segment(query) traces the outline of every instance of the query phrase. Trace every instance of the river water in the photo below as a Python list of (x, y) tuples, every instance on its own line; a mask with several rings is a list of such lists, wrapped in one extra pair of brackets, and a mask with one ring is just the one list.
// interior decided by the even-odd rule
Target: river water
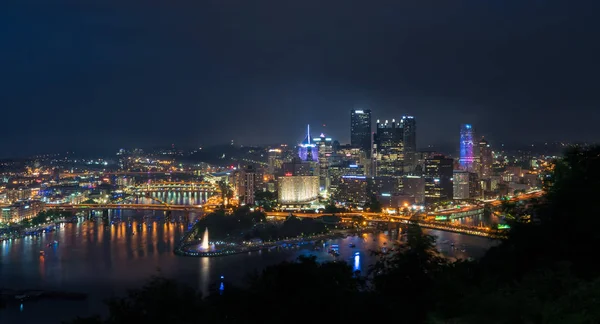
[[(113, 295), (123, 295), (127, 289), (139, 287), (152, 275), (159, 275), (180, 280), (197, 288), (204, 293), (223, 275), (228, 282), (243, 284), (246, 273), (308, 254), (316, 255), (319, 261), (335, 260), (326, 250), (315, 251), (313, 246), (253, 252), (217, 258), (200, 258), (176, 256), (173, 252), (174, 247), (189, 225), (189, 219), (174, 213), (172, 221), (165, 221), (163, 212), (110, 211), (110, 220), (99, 218), (63, 225), (59, 230), (36, 237), (0, 242), (0, 288), (57, 290), (89, 293), (86, 301), (44, 301), (10, 305), (7, 309), (0, 310), (0, 323), (57, 323), (65, 319), (103, 313), (105, 309), (102, 300)], [(339, 258), (348, 261), (355, 269), (365, 272), (373, 261), (369, 251), (390, 245), (388, 236), (381, 233), (331, 240), (327, 244), (339, 244)], [(429, 233), (438, 237), (437, 247), (446, 255), (457, 258), (480, 257), (497, 242), (484, 238), (431, 230)], [(56, 240), (59, 245), (47, 246)], [(350, 247), (351, 242), (355, 244), (355, 248)], [(44, 251), (45, 255), (41, 256), (39, 251)]]

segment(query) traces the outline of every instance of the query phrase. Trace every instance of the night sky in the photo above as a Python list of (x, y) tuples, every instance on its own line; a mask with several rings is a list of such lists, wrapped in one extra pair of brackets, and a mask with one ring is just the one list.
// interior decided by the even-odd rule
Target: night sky
[(459, 124), (469, 122), (495, 145), (501, 142), (568, 140), (600, 141), (600, 25), (598, 0), (528, 1), (442, 1), (272, 0), (167, 0), (85, 0), (4, 0), (0, 6), (0, 157), (69, 150), (110, 151), (121, 147), (169, 145), (194, 146), (231, 142), (254, 144), (301, 141), (307, 122), (315, 129), (315, 135), (323, 130), (343, 143), (349, 141), (350, 108), (372, 108), (374, 119), (393, 119), (409, 113), (418, 119), (418, 146), (458, 144)]

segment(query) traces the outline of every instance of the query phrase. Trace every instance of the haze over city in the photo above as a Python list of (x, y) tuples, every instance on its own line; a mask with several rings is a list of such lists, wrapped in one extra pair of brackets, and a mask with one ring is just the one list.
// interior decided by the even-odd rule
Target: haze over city
[(222, 1), (184, 2), (95, 1), (77, 2), (62, 0), (45, 3), (28, 0), (0, 4), (0, 39), (4, 46), (0, 53), (1, 85), (0, 103), (5, 121), (0, 133), (4, 139), (18, 133), (19, 141), (0, 140), (0, 157), (49, 152), (48, 143), (57, 151), (97, 149), (112, 151), (120, 147), (141, 147), (176, 144), (189, 147), (234, 142), (248, 145), (298, 141), (305, 124), (312, 124), (317, 132), (324, 131), (344, 143), (349, 141), (347, 112), (351, 109), (373, 109), (374, 119), (399, 118), (406, 113), (420, 118), (419, 146), (452, 145), (458, 140), (457, 132), (461, 123), (472, 123), (494, 143), (598, 140), (599, 100), (596, 94), (599, 50), (595, 45), (600, 23), (592, 14), (598, 7), (597, 1), (500, 1), (432, 2), (394, 1), (390, 2), (336, 1)]
[(366, 323), (370, 322), (495, 324), (514, 323), (600, 323), (600, 270), (594, 257), (600, 244), (598, 205), (600, 194), (600, 90), (599, 1), (516, 1), (192, 0), (8, 0), (0, 5), (0, 323), (133, 324)]

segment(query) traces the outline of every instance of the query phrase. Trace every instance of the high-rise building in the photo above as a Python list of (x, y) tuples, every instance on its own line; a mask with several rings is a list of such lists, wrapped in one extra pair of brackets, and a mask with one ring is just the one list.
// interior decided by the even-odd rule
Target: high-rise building
[(477, 173), (460, 170), (454, 170), (453, 175), (453, 195), (454, 199), (477, 199), (481, 197), (481, 188), (478, 177)]
[(332, 138), (326, 137), (323, 133), (319, 137), (313, 138), (313, 142), (317, 145), (318, 149), (319, 174), (320, 180), (320, 187), (324, 189), (324, 190), (328, 190), (330, 185), (328, 173), (330, 159), (333, 153), (333, 145)]
[(410, 175), (402, 177), (401, 182), (401, 192), (407, 195), (415, 197), (415, 203), (419, 204), (423, 204), (425, 200), (425, 178), (418, 176), (413, 176)]
[(365, 171), (364, 167), (353, 162), (347, 161), (342, 161), (329, 166), (329, 174), (330, 192), (335, 196), (339, 191), (343, 176), (365, 176)]
[(416, 131), (416, 119), (412, 116), (403, 116), (401, 121), (402, 125), (403, 133), (403, 139), (404, 161), (404, 172), (413, 172), (417, 163), (417, 159), (416, 152), (417, 154)]
[(403, 131), (401, 123), (396, 123), (394, 118), (390, 124), (386, 119), (385, 123), (381, 123), (377, 119), (376, 132), (374, 136), (373, 151), (374, 176), (400, 176), (403, 170), (402, 165), (404, 157), (403, 152)]
[(238, 189), (237, 191), (240, 198), (240, 202), (245, 204), (250, 205), (254, 204), (255, 193), (257, 184), (257, 171), (255, 167), (250, 165), (241, 170), (238, 180)]
[(363, 176), (346, 175), (342, 176), (339, 187), (335, 195), (336, 199), (339, 201), (354, 203), (359, 205), (363, 205), (367, 200), (367, 191), (368, 183), (367, 177)]
[(493, 157), (491, 148), (488, 142), (483, 138), (479, 142), (480, 165), (479, 176), (480, 179), (488, 179), (492, 176)]
[(298, 155), (302, 161), (313, 161), (318, 162), (318, 156), (317, 147), (310, 134), (310, 124), (307, 127), (307, 132), (306, 136), (302, 142), (298, 146)]
[(453, 175), (453, 199), (469, 199), (470, 195), (469, 174), (471, 174), (467, 171), (461, 170), (454, 170)]
[(424, 172), (425, 184), (425, 201), (428, 203), (439, 201), (448, 200), (453, 198), (453, 185), (452, 181), (453, 173), (453, 159), (441, 155), (439, 155), (425, 161), (425, 168)]
[(460, 131), (460, 153), (459, 164), (462, 170), (469, 171), (475, 171), (475, 153), (474, 136), (474, 132), (473, 128), (471, 124), (462, 124)]
[(352, 162), (349, 164), (355, 164), (360, 166), (364, 169), (365, 175), (370, 175), (372, 167), (371, 160), (367, 158), (366, 153), (364, 150), (347, 145), (339, 147), (334, 153), (331, 157), (330, 165), (338, 164), (344, 162)]
[(280, 172), (283, 164), (282, 154), (282, 150), (278, 148), (274, 148), (276, 149), (269, 149), (268, 152), (268, 173), (272, 175), (276, 174)]
[(367, 109), (368, 110), (351, 110), (351, 146), (359, 148), (365, 151), (367, 158), (370, 158), (371, 154), (371, 147), (372, 139), (371, 128), (372, 124), (371, 119), (371, 110)]
[(480, 199), (482, 196), (482, 187), (478, 174), (474, 172), (470, 172), (469, 175), (469, 198), (472, 199)]

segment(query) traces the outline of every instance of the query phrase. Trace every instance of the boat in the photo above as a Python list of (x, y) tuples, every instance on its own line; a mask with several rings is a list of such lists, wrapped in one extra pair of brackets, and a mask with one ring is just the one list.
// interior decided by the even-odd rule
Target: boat
[(40, 256), (44, 256), (45, 254), (45, 252), (44, 251), (40, 251)]
[(350, 243), (349, 246), (350, 248), (354, 248), (357, 246), (353, 243)]

